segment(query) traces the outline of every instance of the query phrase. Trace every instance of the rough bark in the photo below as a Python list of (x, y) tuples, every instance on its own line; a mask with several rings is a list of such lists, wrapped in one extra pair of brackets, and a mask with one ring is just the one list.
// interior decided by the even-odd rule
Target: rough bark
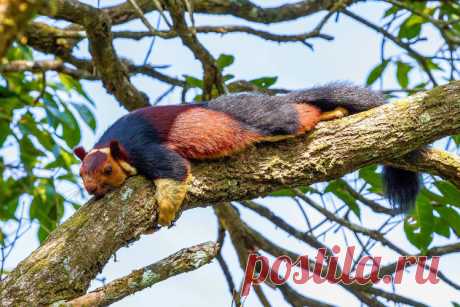
[(155, 284), (176, 275), (194, 270), (210, 262), (217, 254), (219, 247), (217, 243), (207, 242), (198, 245), (183, 249), (155, 263), (140, 269), (134, 271), (128, 275), (113, 281), (102, 287), (96, 289), (87, 294), (70, 301), (57, 304), (60, 307), (74, 307), (89, 306), (93, 307), (100, 306), (107, 306), (127, 296), (144, 289), (150, 287)]
[(388, 161), (389, 164), (402, 168), (414, 171), (421, 171), (428, 170), (433, 175), (441, 176), (444, 179), (449, 181), (460, 188), (460, 160), (458, 156), (445, 151), (429, 148), (418, 151), (416, 155), (409, 155)]
[[(339, 120), (319, 124), (317, 129), (307, 136), (275, 144), (261, 144), (233, 157), (219, 161), (194, 163), (192, 170), (194, 178), (183, 208), (187, 209), (215, 202), (247, 199), (265, 195), (282, 187), (306, 185), (339, 177), (366, 165), (383, 161), (402, 161), (398, 157), (442, 137), (460, 132), (460, 80), (411, 97)], [(151, 229), (155, 220), (157, 207), (153, 199), (154, 186), (142, 177), (133, 177), (122, 188), (97, 201), (91, 200), (52, 233), (45, 243), (17, 266), (0, 286), (0, 305), (5, 306), (17, 304), (46, 304), (79, 296), (85, 293), (90, 282), (103, 267), (113, 253), (129, 241), (138, 239), (141, 234)], [(421, 155), (415, 167), (422, 171), (442, 173), (443, 168), (423, 160), (429, 157)]]

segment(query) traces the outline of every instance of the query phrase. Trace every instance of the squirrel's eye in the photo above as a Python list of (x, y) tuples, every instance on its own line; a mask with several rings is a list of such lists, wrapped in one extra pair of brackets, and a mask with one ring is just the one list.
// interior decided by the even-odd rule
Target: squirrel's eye
[(109, 165), (105, 167), (103, 171), (104, 175), (111, 175), (112, 173), (112, 166)]

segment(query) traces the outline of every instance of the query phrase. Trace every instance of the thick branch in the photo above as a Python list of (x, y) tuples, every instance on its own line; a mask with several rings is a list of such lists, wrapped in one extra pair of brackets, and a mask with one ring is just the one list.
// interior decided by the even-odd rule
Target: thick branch
[(445, 151), (436, 149), (423, 149), (416, 155), (411, 156), (411, 155), (390, 160), (388, 163), (398, 167), (404, 168), (409, 170), (427, 172), (441, 177), (444, 179), (449, 181), (460, 188), (460, 157)]
[(164, 280), (179, 274), (195, 270), (211, 261), (215, 257), (218, 250), (216, 243), (210, 242), (209, 242), (183, 249), (155, 263), (140, 269), (136, 270), (124, 277), (115, 280), (102, 287), (95, 290), (85, 295), (65, 303), (65, 306), (107, 306), (127, 296), (144, 289)]
[(24, 34), (27, 40), (28, 45), (35, 49), (44, 53), (53, 54), (57, 56), (64, 56), (71, 54), (73, 48), (83, 39), (87, 37), (86, 33), (82, 27), (78, 25), (78, 29), (69, 29), (67, 28), (63, 29), (41, 22), (31, 22), (24, 31)]
[[(336, 121), (320, 123), (315, 131), (308, 136), (274, 144), (261, 144), (233, 157), (219, 161), (194, 163), (192, 170), (194, 177), (183, 208), (191, 208), (221, 201), (248, 199), (265, 195), (282, 187), (307, 185), (340, 177), (363, 166), (388, 160), (409, 152), (442, 137), (460, 132), (460, 81), (442, 87)], [(102, 268), (113, 253), (128, 242), (137, 239), (143, 233), (153, 227), (156, 216), (157, 206), (153, 199), (154, 189), (151, 183), (140, 177), (133, 177), (122, 188), (97, 201), (92, 200), (54, 231), (43, 245), (22, 262), (8, 276), (0, 286), (0, 305), (49, 303), (57, 300), (74, 298), (85, 293), (90, 282)], [(433, 167), (415, 162), (420, 171), (431, 171)]]
[[(231, 15), (255, 22), (268, 24), (273, 23), (292, 20), (305, 16), (311, 15), (318, 12), (328, 10), (334, 6), (338, 1), (325, 0), (315, 1), (306, 0), (295, 3), (282, 5), (277, 7), (265, 8), (258, 6), (247, 0), (232, 1), (222, 0), (193, 0), (192, 3), (195, 12), (208, 14)], [(123, 23), (138, 17), (134, 8), (127, 3), (122, 4), (104, 9), (111, 17), (114, 24)], [(138, 0), (137, 2), (145, 14), (157, 9), (153, 1), (149, 0)], [(342, 1), (346, 4), (358, 1)]]

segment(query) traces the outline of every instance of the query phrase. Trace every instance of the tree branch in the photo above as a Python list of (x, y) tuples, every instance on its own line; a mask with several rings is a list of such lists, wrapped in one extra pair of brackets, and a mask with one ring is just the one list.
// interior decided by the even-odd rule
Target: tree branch
[[(429, 249), (423, 254), (418, 254), (413, 257), (422, 256), (426, 256), (430, 258), (434, 256), (440, 256), (453, 253), (460, 253), (460, 242), (455, 243), (446, 245), (433, 247)], [(384, 266), (379, 270), (379, 274), (382, 276), (391, 274), (395, 273), (398, 266), (398, 261)], [(405, 268), (417, 264), (417, 262), (409, 262), (405, 264)]]
[(425, 72), (434, 86), (438, 86), (436, 79), (433, 74), (428, 64), (427, 59), (416, 50), (412, 48), (411, 44), (403, 42), (403, 41), (386, 30), (385, 29), (374, 24), (362, 17), (346, 9), (341, 12), (358, 22), (372, 29), (377, 32), (382, 34), (382, 35), (390, 40), (401, 48), (407, 51), (409, 55), (417, 61), (420, 66)]
[[(262, 8), (247, 0), (234, 1), (220, 0), (213, 0), (209, 1), (201, 0), (195, 0), (191, 2), (196, 13), (200, 13), (224, 15), (230, 15), (251, 21), (266, 24), (287, 21), (314, 14), (318, 12), (328, 10), (338, 3), (336, 1), (326, 0), (312, 1), (308, 0), (269, 8)], [(138, 18), (136, 11), (127, 3), (126, 3), (103, 9), (110, 15), (114, 24), (120, 24)], [(157, 9), (153, 1), (149, 0), (138, 0), (137, 3), (144, 13), (148, 13)], [(352, 1), (346, 0), (344, 4), (351, 4), (358, 1)]]
[(184, 9), (182, 6), (181, 1), (177, 0), (168, 0), (167, 2), (171, 17), (172, 17), (175, 31), (177, 32), (183, 43), (186, 46), (191, 50), (194, 55), (202, 64), (204, 74), (203, 79), (203, 100), (209, 100), (213, 98), (213, 88), (216, 87), (219, 96), (225, 93), (225, 87), (222, 75), (218, 67), (214, 58), (211, 54), (199, 41), (194, 31), (190, 31), (186, 23), (184, 16)]
[(418, 151), (418, 155), (411, 155), (390, 160), (388, 163), (395, 166), (415, 171), (427, 172), (441, 177), (444, 179), (449, 181), (455, 185), (460, 189), (460, 160), (459, 156), (450, 153), (442, 150), (429, 148)]
[(346, 219), (340, 217), (329, 211), (318, 204), (309, 197), (297, 190), (295, 190), (296, 196), (300, 198), (318, 211), (322, 214), (327, 217), (328, 220), (333, 221), (338, 224), (344, 226), (354, 232), (357, 233), (363, 234), (379, 242), (383, 245), (402, 255), (408, 254), (389, 240), (385, 238), (381, 232), (377, 230), (367, 228), (357, 224), (355, 224)]
[[(321, 33), (319, 30), (315, 29), (309, 32), (297, 34), (275, 34), (267, 31), (259, 30), (247, 26), (233, 25), (224, 25), (220, 26), (199, 26), (195, 28), (196, 32), (206, 34), (211, 33), (216, 34), (243, 33), (253, 35), (269, 41), (280, 42), (278, 43), (287, 42), (300, 42), (305, 43), (306, 40), (313, 38), (321, 38), (327, 40), (331, 40), (334, 38), (329, 35)], [(174, 31), (140, 31), (136, 32), (132, 31), (118, 31), (113, 33), (114, 38), (125, 38), (138, 40), (146, 37), (157, 36), (165, 39), (169, 39), (177, 37), (177, 33)]]
[[(460, 80), (365, 112), (334, 121), (322, 122), (310, 135), (274, 144), (261, 144), (233, 157), (213, 162), (196, 162), (192, 166), (193, 180), (184, 204), (184, 210), (222, 201), (239, 200), (263, 196), (282, 187), (295, 187), (338, 178), (345, 174), (367, 165), (393, 159), (442, 137), (460, 132)], [(142, 233), (152, 229), (157, 213), (157, 205), (154, 200), (154, 189), (151, 183), (141, 177), (137, 176), (129, 179), (121, 189), (108, 194), (100, 200), (91, 200), (52, 233), (43, 245), (17, 266), (0, 285), (0, 305), (20, 304), (25, 305), (48, 304), (56, 300), (69, 299), (80, 296), (86, 292), (90, 282), (102, 268), (113, 253), (128, 242), (138, 239)], [(417, 169), (423, 171), (432, 171), (432, 167), (414, 162)]]
[(16, 60), (0, 66), (0, 73), (4, 73), (21, 72), (28, 71), (36, 73), (36, 72), (40, 72), (55, 71), (67, 74), (77, 79), (81, 79), (94, 80), (98, 78), (85, 71), (71, 68), (67, 66), (60, 60), (46, 60), (34, 61)]
[[(277, 246), (246, 225), (240, 218), (234, 207), (228, 203), (223, 203), (214, 207), (214, 211), (225, 229), (229, 232), (230, 236), (232, 242), (239, 260), (241, 269), (245, 270), (247, 263), (248, 257), (251, 252), (255, 252), (260, 248), (276, 256), (281, 255), (287, 255), (288, 252), (281, 251), (277, 254), (272, 252), (273, 250), (282, 249)], [(266, 282), (267, 285), (274, 287), (282, 288), (281, 292), (287, 302), (291, 303), (292, 306), (301, 306), (295, 304), (302, 302), (309, 302), (308, 306), (332, 306), (322, 302), (302, 295), (293, 290), (290, 286), (286, 284), (281, 286), (275, 285), (269, 282)], [(258, 285), (253, 285), (257, 293), (260, 289)], [(271, 245), (272, 250), (267, 250), (264, 246)], [(261, 303), (263, 304), (263, 295)]]
[(149, 105), (147, 96), (138, 90), (131, 84), (127, 67), (120, 61), (114, 48), (111, 27), (111, 20), (109, 16), (101, 10), (74, 0), (56, 0), (57, 4), (57, 9), (51, 17), (60, 19), (64, 19), (81, 25), (85, 28), (89, 42), (89, 50), (92, 56), (93, 62), (98, 73), (101, 77), (103, 84), (107, 91), (113, 94), (121, 104), (129, 110), (132, 110)]
[[(236, 251), (240, 261), (240, 266), (244, 269), (246, 266), (249, 252), (253, 252), (261, 249), (276, 257), (286, 255), (292, 259), (298, 259), (300, 255), (298, 255), (277, 245), (266, 238), (261, 234), (250, 227), (240, 219), (234, 207), (226, 203), (224, 203), (219, 206), (213, 208), (225, 227), (229, 232)], [(306, 297), (290, 289), (288, 285), (284, 283), (282, 292), (286, 301), (290, 303), (294, 306), (301, 302), (310, 306), (330, 306), (320, 301)], [(370, 306), (376, 306), (383, 307), (383, 305), (377, 301), (374, 302), (366, 293), (362, 293), (360, 287), (355, 285), (340, 284), (345, 289)], [(313, 260), (309, 260), (309, 268), (313, 271), (314, 264)], [(326, 266), (323, 266), (322, 272), (327, 272)], [(341, 271), (338, 266), (336, 270)], [(273, 286), (278, 286), (270, 284)]]
[(62, 305), (69, 306), (107, 306), (127, 296), (144, 289), (164, 280), (179, 274), (195, 270), (204, 265), (209, 263), (216, 255), (218, 248), (217, 244), (213, 242), (206, 242), (198, 245), (183, 249), (155, 263), (140, 269), (134, 271), (128, 275), (113, 281), (104, 286), (94, 290), (82, 296), (67, 302)]

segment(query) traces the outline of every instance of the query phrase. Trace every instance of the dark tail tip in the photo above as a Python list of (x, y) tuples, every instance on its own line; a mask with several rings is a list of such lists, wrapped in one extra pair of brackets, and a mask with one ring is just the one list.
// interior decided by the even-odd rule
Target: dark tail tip
[(399, 213), (406, 213), (415, 206), (416, 198), (421, 186), (421, 182), (419, 174), (417, 173), (400, 169), (389, 166), (384, 166), (383, 173), (384, 192), (393, 208)]

